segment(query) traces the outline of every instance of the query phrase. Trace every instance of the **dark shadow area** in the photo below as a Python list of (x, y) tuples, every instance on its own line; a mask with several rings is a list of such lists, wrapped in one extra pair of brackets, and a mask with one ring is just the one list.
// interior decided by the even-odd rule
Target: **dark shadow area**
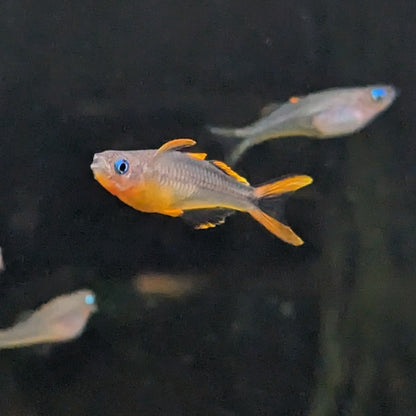
[[(59, 294), (86, 287), (96, 291), (100, 311), (92, 317), (81, 339), (51, 347), (0, 351), (0, 416), (99, 415), (224, 415), (416, 415), (416, 309), (415, 305), (416, 153), (415, 141), (416, 3), (412, 0), (362, 2), (357, 0), (247, 1), (77, 1), (68, 2), (5, 0), (0, 5), (0, 115), (0, 242), (7, 270), (0, 274), (0, 328), (12, 325), (23, 311), (31, 310)], [(255, 184), (289, 173), (312, 175), (315, 184), (293, 195), (286, 206), (287, 221), (306, 242), (304, 246), (292, 248), (272, 236), (246, 214), (234, 215), (222, 227), (197, 232), (179, 219), (137, 212), (113, 197), (94, 180), (89, 167), (94, 153), (104, 150), (157, 148), (170, 138), (193, 137), (198, 143), (196, 149), (222, 160), (224, 153), (221, 138), (210, 135), (205, 125), (243, 125), (257, 118), (259, 109), (270, 102), (330, 87), (364, 85), (383, 82), (398, 86), (402, 93), (391, 109), (357, 135), (325, 141), (297, 137), (269, 141), (250, 149), (235, 169)], [(198, 290), (172, 298), (157, 298), (135, 291), (134, 280), (147, 272), (190, 276)]]

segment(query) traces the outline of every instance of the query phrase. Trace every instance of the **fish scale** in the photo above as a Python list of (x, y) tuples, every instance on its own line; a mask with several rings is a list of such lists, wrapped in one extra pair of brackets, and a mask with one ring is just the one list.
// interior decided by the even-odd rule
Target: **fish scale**
[(219, 195), (223, 195), (227, 197), (233, 196), (241, 199), (252, 198), (253, 188), (249, 186), (242, 184), (226, 174), (217, 167), (206, 161), (198, 161), (190, 158), (186, 155), (178, 152), (175, 154), (169, 155), (169, 159), (165, 161), (160, 160), (161, 168), (160, 173), (167, 172), (170, 177), (169, 184), (176, 189), (180, 190), (183, 185), (188, 185), (191, 190), (200, 193), (206, 191), (215, 192)]

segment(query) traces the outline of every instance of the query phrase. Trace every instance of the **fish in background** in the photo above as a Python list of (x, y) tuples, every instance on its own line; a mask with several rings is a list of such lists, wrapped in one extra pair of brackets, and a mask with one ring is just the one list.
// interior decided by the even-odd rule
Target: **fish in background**
[(26, 319), (9, 328), (0, 330), (0, 349), (23, 347), (38, 344), (63, 342), (75, 339), (81, 335), (91, 314), (98, 310), (97, 309), (94, 292), (84, 289), (72, 293), (59, 296), (51, 300), (35, 311)]
[(183, 275), (163, 273), (144, 273), (136, 276), (133, 280), (133, 286), (136, 291), (145, 296), (156, 296), (177, 299), (185, 297), (195, 293), (199, 291), (203, 284), (201, 276), (198, 276), (198, 280), (189, 275)]
[(224, 163), (219, 161), (206, 161), (206, 153), (185, 153), (177, 150), (197, 144), (193, 139), (176, 139), (166, 143), (158, 149), (127, 151), (110, 150), (95, 154), (91, 166), (95, 179), (107, 190), (128, 205), (142, 212), (158, 213), (174, 217), (181, 217), (198, 229), (207, 229), (223, 223), (227, 217), (236, 211), (247, 212), (275, 236), (292, 245), (300, 245), (304, 242), (286, 225), (265, 212), (282, 212), (284, 202), (289, 194), (311, 183), (313, 179), (306, 175), (291, 175), (257, 187), (251, 186), (246, 179), (240, 176)]
[(397, 89), (390, 85), (373, 85), (364, 87), (334, 88), (317, 92), (301, 97), (292, 97), (284, 104), (271, 103), (262, 110), (260, 119), (247, 126), (239, 128), (217, 127), (208, 126), (209, 131), (216, 135), (240, 139), (229, 144), (233, 147), (226, 161), (234, 165), (250, 147), (270, 139), (291, 136), (306, 136), (321, 139), (327, 139), (352, 134), (362, 129), (390, 106), (398, 94)]
[(1, 273), (6, 270), (5, 264), (3, 256), (2, 248), (0, 246), (0, 273)]

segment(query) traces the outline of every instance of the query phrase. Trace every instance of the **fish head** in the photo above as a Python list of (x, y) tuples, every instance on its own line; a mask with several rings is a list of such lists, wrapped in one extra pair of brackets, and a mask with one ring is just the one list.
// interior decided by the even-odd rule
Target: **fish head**
[(98, 309), (94, 292), (84, 289), (86, 290), (80, 290), (78, 293), (80, 297), (80, 299), (83, 299), (83, 305), (86, 310), (89, 314), (96, 312)]
[(140, 185), (143, 181), (146, 168), (146, 160), (149, 159), (149, 151), (124, 151), (108, 150), (103, 152), (94, 154), (93, 161), (90, 167), (93, 172), (95, 179), (107, 190), (114, 195), (119, 196)]
[(398, 90), (394, 86), (390, 85), (373, 85), (364, 88), (362, 92), (361, 98), (361, 102), (365, 105), (369, 112), (371, 112), (375, 115), (387, 109), (392, 103), (398, 95)]
[(73, 293), (67, 297), (63, 298), (59, 305), (59, 312), (54, 317), (51, 329), (55, 339), (60, 340), (69, 340), (77, 337), (82, 333), (87, 322), (90, 316), (98, 310), (96, 303), (95, 294), (90, 290), (84, 289)]

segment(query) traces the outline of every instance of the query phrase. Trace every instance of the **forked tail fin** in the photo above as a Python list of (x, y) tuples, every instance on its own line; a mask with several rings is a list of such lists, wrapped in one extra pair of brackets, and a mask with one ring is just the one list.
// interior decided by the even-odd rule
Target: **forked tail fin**
[(312, 183), (313, 179), (306, 175), (292, 175), (280, 179), (260, 186), (255, 189), (255, 195), (258, 199), (257, 207), (249, 211), (249, 214), (269, 231), (282, 240), (290, 244), (297, 246), (303, 244), (303, 240), (287, 225), (267, 214), (263, 211), (269, 206), (274, 205), (278, 211), (282, 212), (285, 201), (289, 194), (299, 189)]
[(251, 138), (243, 133), (243, 129), (236, 128), (218, 127), (207, 126), (207, 128), (211, 133), (215, 135), (222, 136), (227, 139), (221, 142), (224, 148), (225, 155), (225, 159), (228, 164), (232, 166), (236, 164), (236, 163), (246, 151), (248, 149), (253, 145)]

